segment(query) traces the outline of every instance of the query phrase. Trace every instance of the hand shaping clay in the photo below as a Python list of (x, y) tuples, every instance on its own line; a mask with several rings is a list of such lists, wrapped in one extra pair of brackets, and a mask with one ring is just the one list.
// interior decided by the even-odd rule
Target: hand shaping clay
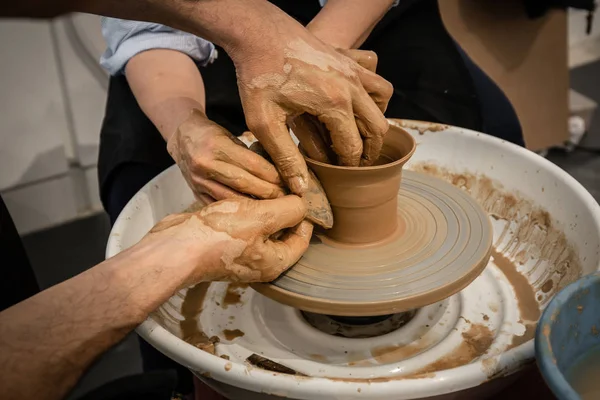
[(410, 159), (416, 148), (415, 142), (412, 136), (399, 128), (393, 128), (388, 131), (380, 156), (374, 166), (366, 167), (345, 167), (322, 163), (307, 157), (306, 160), (310, 170), (314, 171), (324, 188), (332, 208), (335, 222), (332, 229), (327, 231), (326, 236), (335, 241), (347, 244), (362, 245), (378, 242), (390, 237), (397, 229), (398, 221), (395, 217), (397, 213), (398, 198), (403, 166)]
[(307, 159), (307, 163), (320, 179), (330, 201), (335, 219), (334, 227), (320, 235), (314, 236), (308, 249), (297, 263), (270, 284), (252, 284), (253, 288), (262, 294), (284, 304), (313, 313), (342, 316), (372, 316), (393, 314), (414, 309), (440, 301), (463, 289), (481, 273), (489, 260), (492, 241), (491, 223), (485, 211), (465, 192), (443, 181), (413, 172), (407, 172), (401, 188), (402, 168), (413, 153), (416, 145), (411, 135), (397, 127), (390, 127), (382, 148), (382, 155), (372, 167), (346, 167), (331, 165)]
[[(330, 205), (324, 190), (314, 173), (309, 170), (309, 174), (308, 189), (303, 196), (308, 208), (306, 219), (315, 224), (327, 229), (331, 228), (334, 222), (333, 215)], [(266, 152), (259, 142), (256, 142), (251, 145), (250, 150), (261, 156), (271, 163), (271, 161)]]

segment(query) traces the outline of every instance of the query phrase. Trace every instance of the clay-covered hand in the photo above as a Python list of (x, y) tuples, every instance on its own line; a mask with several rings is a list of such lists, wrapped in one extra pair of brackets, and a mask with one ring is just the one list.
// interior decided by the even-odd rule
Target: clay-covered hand
[[(289, 121), (289, 125), (299, 141), (302, 148), (308, 157), (318, 161), (331, 164), (336, 162), (336, 158), (331, 149), (332, 142), (329, 133), (324, 125), (317, 119), (313, 116), (305, 113)], [(369, 51), (353, 49), (337, 49), (337, 51), (353, 60), (365, 69), (375, 73), (378, 59), (376, 53)], [(391, 96), (391, 91), (382, 91), (377, 87), (365, 87), (369, 95), (383, 114), (386, 109)], [(374, 151), (379, 151), (381, 148), (383, 136), (377, 136), (372, 140), (377, 143), (372, 144), (372, 156), (361, 158), (361, 165), (366, 166), (370, 165), (375, 161), (379, 154)]]
[(289, 195), (277, 199), (267, 200), (255, 200), (244, 198), (225, 200), (213, 203), (193, 212), (169, 215), (157, 224), (142, 241), (153, 241), (155, 247), (160, 246), (171, 255), (171, 262), (176, 263), (179, 268), (187, 268), (190, 272), (185, 286), (205, 281), (270, 282), (295, 263), (307, 249), (312, 232), (312, 224), (304, 220), (306, 213), (305, 202), (297, 196)]
[(305, 113), (315, 116), (329, 131), (333, 150), (337, 156), (339, 165), (358, 166), (362, 159), (372, 163), (380, 151), (383, 136), (388, 131), (388, 124), (381, 110), (368, 93), (380, 93), (382, 98), (390, 98), (393, 89), (390, 83), (314, 37), (299, 24), (297, 29), (288, 28), (284, 34), (280, 32), (268, 41), (269, 47), (254, 55), (250, 54), (235, 61), (239, 89), (248, 127), (263, 145), (293, 193), (301, 193), (306, 190), (307, 168), (300, 153), (290, 137), (286, 123), (289, 119)]
[(211, 121), (199, 110), (193, 110), (190, 115), (179, 127), (169, 140), (167, 147), (169, 152), (181, 170), (184, 177), (198, 199), (208, 202), (218, 200), (252, 196), (261, 199), (270, 199), (279, 197), (284, 195), (281, 179), (275, 167), (264, 159), (248, 149), (245, 145), (229, 132), (217, 124)]

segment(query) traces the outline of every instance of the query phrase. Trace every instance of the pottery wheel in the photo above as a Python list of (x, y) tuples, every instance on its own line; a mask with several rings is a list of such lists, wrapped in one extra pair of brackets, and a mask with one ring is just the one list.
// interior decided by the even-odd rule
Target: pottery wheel
[(321, 235), (314, 235), (308, 250), (294, 266), (272, 283), (264, 284), (253, 284), (253, 288), (262, 294), (284, 304), (303, 310), (316, 313), (345, 316), (371, 316), (397, 313), (425, 306), (442, 300), (463, 289), (481, 273), (489, 260), (492, 243), (492, 227), (487, 214), (467, 193), (441, 180), (417, 172), (404, 171), (399, 197), (397, 215), (389, 218), (399, 218), (398, 230), (390, 239), (382, 243), (365, 247), (357, 247), (333, 243)]

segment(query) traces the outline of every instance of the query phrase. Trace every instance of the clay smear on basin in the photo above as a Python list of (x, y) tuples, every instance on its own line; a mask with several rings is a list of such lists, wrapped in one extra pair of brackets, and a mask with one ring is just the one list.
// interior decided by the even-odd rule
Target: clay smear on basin
[(421, 136), (427, 132), (438, 132), (446, 130), (451, 127), (448, 125), (442, 124), (429, 122), (413, 121), (400, 120), (398, 124), (401, 127), (418, 131)]
[(224, 298), (220, 304), (223, 309), (227, 309), (229, 306), (233, 306), (241, 303), (241, 297), (242, 293), (240, 293), (239, 289), (244, 289), (248, 287), (248, 284), (242, 283), (230, 283), (227, 288)]
[(183, 340), (194, 346), (211, 354), (215, 354), (215, 345), (220, 340), (217, 336), (209, 337), (200, 329), (199, 317), (202, 311), (207, 292), (210, 286), (211, 282), (203, 282), (187, 290), (185, 296), (182, 296), (180, 292), (175, 295), (178, 297), (183, 297), (183, 302), (179, 311), (183, 319), (181, 319), (169, 312), (164, 305), (151, 314), (151, 318), (170, 331), (173, 332), (168, 326), (178, 325), (179, 331), (179, 337)]
[[(415, 163), (409, 169), (440, 178), (466, 191), (480, 204), (491, 217), (498, 221), (506, 221), (504, 228), (494, 243), (493, 259), (496, 265), (505, 275), (512, 285), (518, 299), (520, 315), (527, 331), (521, 336), (515, 335), (511, 348), (533, 339), (542, 306), (547, 303), (554, 294), (581, 275), (581, 265), (575, 249), (569, 244), (563, 231), (554, 224), (551, 216), (543, 209), (537, 206), (530, 200), (518, 194), (506, 191), (501, 184), (481, 174), (466, 173), (457, 173), (429, 163)], [(540, 276), (531, 282), (527, 276)]]

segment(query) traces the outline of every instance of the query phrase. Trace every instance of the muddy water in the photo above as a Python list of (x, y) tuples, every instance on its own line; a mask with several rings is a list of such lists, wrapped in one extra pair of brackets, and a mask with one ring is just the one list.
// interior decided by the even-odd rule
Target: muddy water
[(600, 345), (598, 345), (588, 352), (587, 352), (585, 356), (578, 360), (568, 372), (567, 375), (567, 379), (573, 388), (580, 396), (582, 400), (595, 400), (600, 399)]
[(180, 322), (180, 326), (181, 336), (184, 341), (210, 353), (214, 354), (214, 344), (218, 341), (217, 338), (209, 338), (201, 329), (198, 318), (203, 308), (204, 300), (211, 283), (205, 282), (188, 289), (181, 307), (181, 314), (184, 318)]
[(233, 306), (242, 303), (241, 298), (242, 292), (238, 291), (241, 289), (244, 289), (248, 287), (248, 284), (244, 283), (230, 283), (227, 287), (225, 295), (221, 303), (221, 307), (226, 310), (229, 306)]

